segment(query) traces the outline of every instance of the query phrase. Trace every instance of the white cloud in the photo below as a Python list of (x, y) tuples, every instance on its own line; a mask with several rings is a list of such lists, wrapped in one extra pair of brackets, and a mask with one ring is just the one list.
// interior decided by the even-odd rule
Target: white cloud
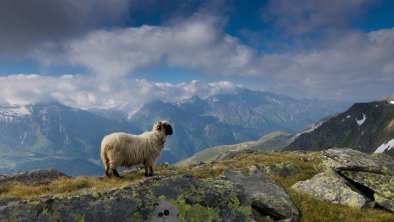
[[(246, 45), (242, 44), (240, 40), (224, 32), (224, 23), (222, 18), (196, 13), (192, 17), (182, 22), (176, 23), (170, 26), (143, 26), (135, 28), (122, 28), (111, 30), (101, 30), (95, 31), (83, 37), (64, 43), (59, 51), (58, 45), (53, 45), (36, 52), (35, 57), (45, 64), (64, 63), (87, 68), (104, 81), (116, 81), (129, 75), (133, 75), (139, 68), (168, 66), (194, 70), (203, 74), (221, 76), (237, 76), (258, 81), (267, 81), (271, 83), (272, 91), (299, 97), (313, 97), (328, 98), (339, 97), (345, 99), (363, 98), (371, 99), (391, 93), (389, 85), (393, 83), (394, 63), (394, 29), (387, 29), (366, 33), (358, 31), (348, 31), (335, 41), (328, 41), (324, 47), (301, 50), (291, 50), (279, 53), (259, 53), (254, 49)], [(325, 13), (338, 12), (334, 9), (344, 6), (343, 11), (347, 11), (353, 6), (361, 7), (368, 1), (352, 2), (344, 4), (331, 4)], [(372, 89), (376, 94), (366, 93), (365, 89)]]
[(294, 95), (292, 96), (311, 97), (351, 99), (357, 98), (376, 99), (377, 94), (382, 98), (392, 92), (394, 83), (394, 29), (386, 29), (368, 33), (353, 32), (349, 33), (341, 39), (323, 49), (317, 50), (307, 50), (295, 53), (290, 52), (279, 54), (263, 56), (265, 72), (275, 73), (273, 76), (273, 91)]
[(37, 75), (33, 74), (29, 75), (18, 74), (5, 77), (0, 77), (0, 87), (2, 90), (0, 93), (0, 104), (15, 105), (23, 105), (33, 103), (56, 101), (71, 106), (85, 109), (92, 108), (108, 108), (127, 104), (131, 108), (140, 106), (142, 104), (153, 100), (160, 99), (173, 102), (188, 98), (194, 95), (202, 97), (213, 95), (218, 93), (231, 92), (238, 90), (241, 86), (226, 81), (212, 82), (207, 82), (193, 81), (176, 84), (157, 82), (152, 82), (142, 79), (119, 79), (118, 81), (104, 82), (95, 76), (69, 75), (65, 75), (58, 77)]
[(187, 20), (172, 26), (143, 26), (136, 28), (121, 28), (110, 30), (100, 30), (92, 32), (84, 37), (62, 44), (59, 51), (59, 45), (47, 44), (46, 48), (36, 51), (32, 57), (39, 59), (44, 64), (49, 65), (58, 63), (86, 67), (94, 73), (106, 78), (115, 78), (127, 75), (142, 67), (152, 67), (160, 65), (164, 65), (202, 71), (207, 74), (218, 75), (244, 75), (255, 76), (259, 74), (258, 56), (254, 49), (240, 43), (238, 39), (226, 34), (223, 30), (222, 18), (196, 14)]

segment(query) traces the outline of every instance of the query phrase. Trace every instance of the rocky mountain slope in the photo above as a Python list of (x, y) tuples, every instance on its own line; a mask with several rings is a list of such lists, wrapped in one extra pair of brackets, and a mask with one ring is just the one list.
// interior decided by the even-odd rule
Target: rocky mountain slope
[(176, 163), (177, 166), (188, 166), (199, 163), (203, 162), (204, 163), (209, 163), (216, 160), (219, 156), (228, 155), (233, 152), (237, 152), (245, 150), (279, 150), (285, 147), (292, 142), (294, 137), (293, 135), (282, 132), (278, 132), (274, 132), (266, 135), (256, 141), (249, 141), (237, 144), (217, 146), (205, 149), (199, 152), (188, 158), (182, 160)]
[(168, 142), (167, 149), (162, 155), (161, 161), (175, 162), (190, 156), (206, 148), (221, 145), (240, 143), (252, 140), (257, 140), (262, 136), (275, 131), (281, 131), (289, 133), (293, 133), (302, 130), (308, 126), (324, 117), (331, 115), (337, 112), (345, 110), (347, 104), (329, 101), (311, 100), (298, 100), (284, 96), (280, 96), (270, 93), (246, 90), (242, 90), (232, 94), (221, 94), (203, 99), (195, 97), (176, 103), (157, 101), (147, 104), (136, 111), (130, 117), (131, 123), (145, 130), (151, 129), (151, 122), (160, 119), (167, 119), (174, 124), (175, 133)]
[(47, 104), (37, 104), (25, 106), (0, 107), (0, 153), (0, 172), (15, 172), (29, 170), (37, 168), (56, 168), (71, 175), (89, 175), (96, 174), (102, 171), (99, 154), (100, 145), (102, 137), (107, 134), (114, 131), (142, 132), (129, 123), (124, 121), (117, 121), (102, 117), (83, 110), (72, 108), (55, 102)]
[[(33, 174), (36, 181), (22, 180), (23, 174), (0, 176), (0, 221), (16, 219), (20, 221), (191, 221), (334, 221), (374, 222), (394, 220), (394, 191), (392, 187), (394, 163), (392, 157), (382, 154), (373, 156), (349, 149), (344, 148), (315, 152), (279, 152), (257, 151), (239, 151), (230, 156), (223, 157), (214, 163), (182, 168), (171, 166), (155, 167), (157, 176), (145, 178), (142, 171), (131, 172), (127, 171), (121, 172), (125, 179), (90, 177), (68, 178), (61, 174), (51, 171), (38, 171), (25, 175), (30, 178)], [(45, 174), (50, 174), (51, 178), (44, 178)]]
[(394, 154), (394, 149), (390, 149), (394, 146), (394, 100), (386, 100), (382, 101), (379, 101), (367, 103), (356, 103), (346, 111), (330, 119), (312, 131), (301, 135), (295, 139), (296, 140), (284, 149), (287, 150), (320, 150), (335, 147), (348, 147), (359, 150), (366, 153), (372, 153), (376, 151), (381, 152), (386, 152)]

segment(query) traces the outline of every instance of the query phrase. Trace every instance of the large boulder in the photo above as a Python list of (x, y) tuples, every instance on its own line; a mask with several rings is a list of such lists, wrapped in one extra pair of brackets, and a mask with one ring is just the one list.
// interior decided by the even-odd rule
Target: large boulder
[(255, 219), (259, 219), (261, 217), (269, 217), (273, 220), (278, 221), (299, 221), (299, 212), (287, 194), (281, 186), (275, 182), (266, 177), (264, 173), (255, 166), (251, 166), (248, 171), (242, 172), (236, 172), (230, 171), (224, 172), (224, 177), (231, 181), (235, 184), (243, 187), (246, 193), (251, 200)]
[(308, 193), (318, 199), (351, 206), (362, 207), (366, 205), (369, 199), (389, 211), (394, 213), (394, 163), (392, 159), (379, 156), (374, 156), (347, 148), (336, 148), (320, 151), (321, 166), (320, 167), (324, 172), (317, 175), (313, 178), (307, 181), (299, 182), (292, 187), (296, 190)]
[(334, 148), (326, 150), (320, 152), (321, 166), (322, 170), (333, 170), (338, 172), (343, 170), (356, 171), (361, 171), (382, 174), (394, 174), (394, 163), (385, 158), (381, 158), (374, 156), (355, 150), (348, 148)]
[(27, 221), (139, 221), (191, 221), (192, 217), (196, 221), (249, 221), (253, 220), (250, 200), (242, 187), (234, 185), (231, 181), (220, 179), (200, 179), (187, 175), (172, 177), (153, 177), (135, 185), (119, 188), (104, 192), (100, 192), (70, 197), (45, 197), (28, 200), (9, 200), (0, 202), (0, 221), (6, 220)]
[(350, 183), (336, 173), (334, 172), (323, 172), (316, 175), (312, 178), (308, 180), (304, 181), (300, 181), (293, 185), (291, 188), (299, 192), (306, 193), (321, 201), (326, 201), (358, 208), (361, 208), (367, 205), (369, 201), (368, 199), (354, 189)]

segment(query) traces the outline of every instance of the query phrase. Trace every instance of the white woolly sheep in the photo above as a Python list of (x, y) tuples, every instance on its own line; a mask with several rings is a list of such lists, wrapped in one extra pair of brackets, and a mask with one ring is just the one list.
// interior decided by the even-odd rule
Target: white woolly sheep
[(146, 132), (140, 135), (129, 134), (125, 133), (113, 133), (104, 137), (101, 144), (101, 156), (105, 169), (105, 175), (109, 177), (113, 176), (120, 177), (120, 176), (116, 168), (122, 166), (131, 167), (132, 165), (143, 164), (145, 168), (145, 176), (153, 176), (153, 166), (156, 160), (159, 156), (168, 135), (172, 135), (173, 130), (168, 121), (159, 121), (154, 124), (152, 131)]

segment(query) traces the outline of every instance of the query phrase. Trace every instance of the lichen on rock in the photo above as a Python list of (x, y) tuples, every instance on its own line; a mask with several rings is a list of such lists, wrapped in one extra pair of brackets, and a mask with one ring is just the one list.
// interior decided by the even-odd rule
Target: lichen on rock
[(245, 190), (246, 193), (252, 202), (252, 207), (254, 210), (254, 215), (255, 219), (260, 219), (267, 216), (276, 221), (279, 220), (284, 220), (288, 219), (292, 221), (299, 221), (299, 212), (283, 188), (277, 183), (271, 180), (256, 166), (250, 166), (246, 172), (240, 172), (228, 171), (224, 172), (224, 176), (234, 184), (242, 186)]
[(363, 207), (378, 205), (389, 211), (394, 212), (394, 163), (389, 159), (385, 158), (381, 158), (350, 149), (346, 148), (336, 148), (325, 150), (320, 153), (321, 164), (320, 168), (323, 172), (306, 181), (301, 181), (291, 186), (295, 190), (309, 194), (319, 200), (351, 206), (359, 208)]
[(291, 187), (298, 192), (306, 193), (321, 201), (326, 201), (358, 208), (362, 208), (367, 204), (369, 200), (361, 194), (355, 191), (350, 188), (350, 184), (343, 178), (338, 175), (334, 172), (324, 172), (316, 175), (312, 178), (308, 180), (298, 182)]
[(178, 220), (183, 221), (220, 221), (252, 221), (251, 203), (245, 194), (244, 190), (228, 181), (221, 179), (201, 179), (191, 176), (156, 177), (152, 177), (134, 185), (117, 188), (104, 192), (80, 195), (67, 198), (42, 197), (26, 201), (16, 199), (5, 202), (0, 205), (0, 221), (16, 218), (21, 221), (54, 221), (58, 220), (67, 221), (170, 221)]

